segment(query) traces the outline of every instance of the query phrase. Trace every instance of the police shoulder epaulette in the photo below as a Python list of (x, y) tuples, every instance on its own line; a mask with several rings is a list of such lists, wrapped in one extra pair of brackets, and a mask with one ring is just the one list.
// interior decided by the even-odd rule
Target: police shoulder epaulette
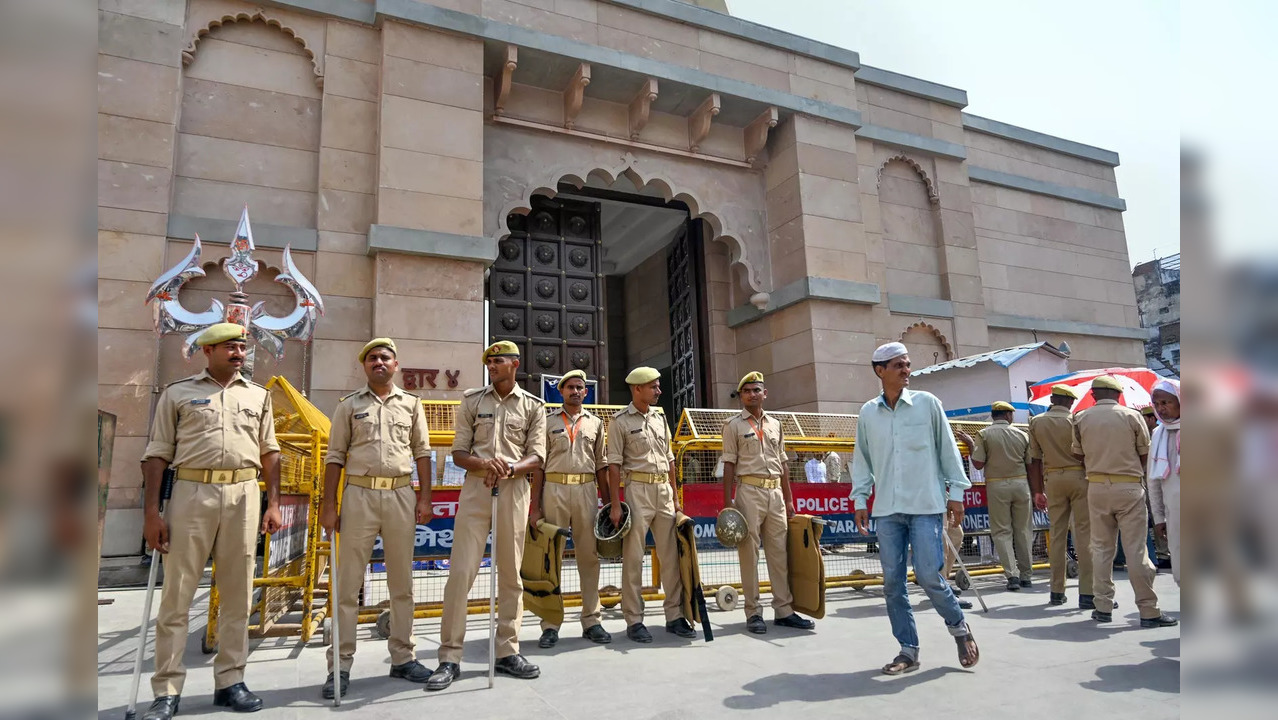
[(463, 396), (468, 397), (475, 395), (484, 391), (487, 387), (480, 387), (476, 388), (472, 388), (464, 391)]
[(527, 397), (535, 402), (536, 404), (544, 406), (546, 404), (544, 399), (528, 393)]
[(188, 377), (182, 378), (169, 383), (164, 387), (168, 388), (181, 383), (195, 380), (200, 378), (200, 375), (194, 375)]
[(361, 392), (358, 390), (343, 396), (339, 399), (339, 403), (353, 397)]
[(417, 394), (401, 389), (404, 395), (412, 398), (417, 400), (421, 400), (421, 396)]
[(250, 385), (255, 386), (264, 390), (268, 390), (265, 386), (258, 383), (250, 379), (246, 379)]

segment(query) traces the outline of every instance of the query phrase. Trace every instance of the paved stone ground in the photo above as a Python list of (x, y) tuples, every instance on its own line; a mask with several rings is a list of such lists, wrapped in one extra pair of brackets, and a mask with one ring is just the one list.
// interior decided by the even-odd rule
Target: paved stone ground
[[(786, 717), (814, 713), (828, 717), (901, 717), (906, 713), (965, 720), (1036, 717), (1140, 717), (1144, 720), (1180, 717), (1180, 628), (1141, 630), (1126, 575), (1117, 573), (1119, 609), (1112, 624), (1098, 625), (1075, 607), (1076, 593), (1071, 580), (1069, 605), (1049, 609), (1044, 572), (1032, 590), (1008, 594), (998, 578), (977, 578), (991, 612), (969, 611), (969, 620), (982, 651), (982, 662), (971, 672), (960, 669), (953, 641), (919, 589), (911, 588), (922, 643), (921, 670), (890, 679), (877, 671), (896, 651), (879, 589), (830, 591), (826, 616), (811, 634), (773, 626), (761, 637), (745, 633), (743, 610), (710, 613), (716, 641), (684, 641), (664, 632), (651, 602), (648, 611), (656, 642), (645, 647), (626, 641), (619, 608), (605, 611), (604, 626), (615, 635), (612, 645), (596, 646), (578, 637), (580, 626), (566, 622), (559, 646), (549, 652), (536, 648), (537, 619), (526, 614), (521, 638), (525, 656), (542, 667), (542, 678), (525, 682), (498, 675), (494, 689), (486, 689), (487, 615), (471, 616), (461, 679), (445, 692), (428, 694), (419, 686), (386, 677), (389, 658), (370, 625), (362, 626), (350, 691), (340, 708), (333, 709), (318, 696), (327, 668), (319, 639), (303, 647), (294, 638), (255, 640), (245, 680), (267, 702), (259, 720), (338, 714), (345, 717), (418, 718), (426, 714), (452, 718), (544, 717), (595, 720), (605, 717), (647, 718)], [(144, 590), (103, 592), (114, 604), (98, 607), (99, 717), (121, 720), (126, 705)], [(197, 716), (221, 711), (211, 705), (212, 659), (198, 648), (208, 590), (200, 591), (187, 648), (188, 678), (180, 715)], [(419, 620), (415, 626), (419, 660), (435, 667), (439, 620)], [(1156, 583), (1164, 612), (1179, 614), (1179, 593), (1169, 574), (1162, 572)], [(139, 705), (148, 705), (152, 650), (148, 646)]]

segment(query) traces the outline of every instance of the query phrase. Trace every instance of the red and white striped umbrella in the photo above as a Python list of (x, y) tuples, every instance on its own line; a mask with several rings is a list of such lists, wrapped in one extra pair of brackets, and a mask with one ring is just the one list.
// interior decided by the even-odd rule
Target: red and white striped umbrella
[(1042, 380), (1030, 387), (1030, 404), (1040, 406), (1045, 409), (1051, 406), (1050, 394), (1053, 385), (1069, 385), (1081, 395), (1071, 408), (1074, 413), (1092, 406), (1095, 402), (1091, 392), (1092, 382), (1095, 378), (1105, 375), (1113, 376), (1124, 387), (1119, 399), (1120, 404), (1137, 409), (1151, 404), (1152, 387), (1159, 377), (1155, 372), (1146, 368), (1107, 368), (1081, 371)]

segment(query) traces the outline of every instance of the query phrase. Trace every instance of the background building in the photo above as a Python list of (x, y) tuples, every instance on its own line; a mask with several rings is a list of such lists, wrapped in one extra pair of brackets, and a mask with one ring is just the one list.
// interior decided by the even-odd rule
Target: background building
[(1180, 253), (1166, 257), (1142, 263), (1133, 270), (1133, 278), (1142, 327), (1149, 329), (1150, 335), (1145, 347), (1146, 366), (1165, 376), (1180, 378)]
[[(903, 339), (920, 366), (1034, 342), (1069, 343), (1071, 368), (1143, 364), (1143, 343), (1115, 178), (1116, 153), (968, 114), (965, 91), (863, 64), (858, 54), (673, 0), (283, 0), (254, 4), (230, 0), (99, 0), (99, 394), (101, 407), (119, 417), (104, 553), (136, 553), (140, 535), (140, 458), (152, 400), (163, 385), (200, 369), (178, 357), (178, 338), (156, 339), (144, 300), (149, 283), (184, 256), (198, 230), (208, 269), (225, 255), (243, 204), (250, 205), (262, 271), (246, 290), (276, 315), (288, 312), (294, 298), (273, 279), (285, 244), (326, 301), (314, 344), (292, 347), (279, 365), (259, 353), (255, 378), (284, 374), (326, 411), (364, 381), (354, 353), (371, 336), (395, 336), (403, 368), (428, 370), (425, 397), (447, 399), (481, 383), (480, 347), (501, 337), (521, 344), (526, 383), (579, 366), (597, 379), (607, 402), (622, 402), (625, 370), (641, 362), (663, 369), (669, 406), (730, 406), (729, 392), (747, 369), (766, 372), (773, 408), (851, 413), (878, 390), (868, 359), (877, 343)], [(200, 310), (231, 288), (220, 272), (190, 282), (181, 301)]]

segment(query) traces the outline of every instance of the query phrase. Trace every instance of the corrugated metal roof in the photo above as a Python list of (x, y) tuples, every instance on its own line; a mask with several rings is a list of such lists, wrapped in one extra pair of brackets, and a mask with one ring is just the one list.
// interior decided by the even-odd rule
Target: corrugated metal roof
[(969, 368), (984, 362), (993, 362), (1002, 367), (1008, 367), (1035, 350), (1040, 349), (1045, 349), (1061, 357), (1067, 356), (1063, 353), (1046, 341), (1007, 348), (953, 360), (923, 368), (912, 372), (912, 376), (928, 374), (944, 370), (959, 368)]

